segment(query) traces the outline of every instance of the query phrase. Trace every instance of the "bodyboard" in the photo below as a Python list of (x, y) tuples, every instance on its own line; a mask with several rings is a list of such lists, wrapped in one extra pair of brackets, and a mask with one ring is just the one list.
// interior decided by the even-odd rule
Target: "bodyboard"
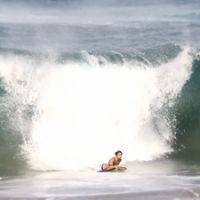
[(99, 172), (123, 172), (128, 168), (124, 167), (120, 167), (117, 169), (115, 168), (102, 170), (96, 171)]

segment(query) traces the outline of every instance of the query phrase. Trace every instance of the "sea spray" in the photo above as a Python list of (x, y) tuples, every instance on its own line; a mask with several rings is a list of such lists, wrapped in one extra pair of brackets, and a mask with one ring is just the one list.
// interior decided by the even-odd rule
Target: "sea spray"
[[(31, 59), (14, 57), (14, 65), (12, 57), (1, 58), (1, 64), (0, 73), (5, 85), (5, 90), (16, 100), (16, 106), (20, 112), (29, 113), (29, 118), (25, 115), (18, 115), (22, 122), (19, 127), (24, 140), (24, 142), (21, 148), (30, 168), (37, 170), (57, 170), (80, 169), (90, 166), (97, 166), (108, 159), (118, 149), (124, 151), (124, 161), (147, 161), (155, 159), (173, 151), (171, 144), (174, 138), (173, 131), (168, 123), (167, 114), (167, 108), (172, 106), (185, 83), (190, 77), (192, 66), (192, 58), (188, 53), (190, 48), (186, 48), (174, 59), (155, 67), (146, 65), (137, 60), (132, 62), (124, 60), (120, 64), (109, 62), (105, 59), (84, 52), (85, 61), (66, 61), (59, 64), (56, 59), (36, 61), (32, 58)], [(27, 120), (29, 129), (23, 129), (27, 124)], [(13, 75), (16, 70), (17, 74)], [(163, 108), (164, 112), (160, 112)]]
[(173, 132), (168, 124), (165, 116), (161, 115), (159, 123), (162, 128), (161, 136), (152, 124), (152, 119), (155, 115), (162, 107), (167, 102), (171, 106), (176, 98), (184, 84), (190, 78), (192, 64), (192, 60), (188, 53), (188, 48), (178, 55), (174, 60), (155, 68), (142, 68), (138, 66), (133, 66), (128, 63), (124, 63), (120, 68), (108, 63), (103, 68), (95, 62), (95, 66), (91, 66), (91, 60), (89, 59), (90, 66), (81, 66), (75, 63), (70, 63), (54, 69), (41, 81), (41, 87), (39, 91), (41, 97), (38, 102), (37, 108), (42, 111), (40, 116), (37, 120), (33, 122), (33, 128), (31, 132), (32, 138), (30, 141), (31, 146), (27, 145), (24, 147), (27, 151), (30, 164), (34, 169), (46, 170), (57, 169), (79, 169), (100, 164), (108, 159), (116, 149), (121, 149), (124, 153), (124, 159), (128, 161), (140, 160), (144, 160), (148, 161), (161, 156), (172, 151), (170, 144), (166, 142), (173, 140)]

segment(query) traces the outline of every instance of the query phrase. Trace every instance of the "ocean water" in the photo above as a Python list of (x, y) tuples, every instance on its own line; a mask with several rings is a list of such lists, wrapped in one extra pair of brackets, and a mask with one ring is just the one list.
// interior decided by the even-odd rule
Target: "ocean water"
[[(110, 0), (106, 1), (72, 0), (18, 0), (0, 0), (0, 199), (31, 199), (62, 200), (68, 199), (123, 200), (173, 200), (200, 199), (200, 76), (200, 2), (196, 0), (163, 0), (157, 1), (137, 0)], [(96, 173), (102, 163), (107, 162), (116, 150), (123, 150), (123, 160), (121, 165), (127, 167), (127, 171), (123, 173)]]

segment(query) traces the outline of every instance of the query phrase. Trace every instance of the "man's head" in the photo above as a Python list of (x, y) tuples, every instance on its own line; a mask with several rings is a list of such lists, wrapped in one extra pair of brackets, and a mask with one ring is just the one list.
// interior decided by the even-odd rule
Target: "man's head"
[(120, 151), (116, 151), (115, 154), (116, 157), (121, 160), (121, 158), (123, 153)]

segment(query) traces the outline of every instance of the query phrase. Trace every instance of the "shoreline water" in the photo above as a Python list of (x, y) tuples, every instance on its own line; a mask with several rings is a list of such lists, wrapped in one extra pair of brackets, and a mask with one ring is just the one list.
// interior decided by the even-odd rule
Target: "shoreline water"
[(157, 198), (158, 199), (184, 199), (196, 199), (200, 193), (200, 174), (198, 169), (198, 165), (190, 166), (185, 165), (181, 170), (176, 163), (174, 168), (172, 163), (155, 163), (150, 167), (148, 163), (135, 163), (134, 166), (138, 165), (139, 167), (122, 173), (116, 173), (112, 172), (108, 173), (103, 173), (93, 172), (89, 170), (79, 171), (65, 171), (43, 172), (37, 172), (23, 176), (9, 177), (5, 177), (0, 180), (0, 199), (44, 199), (60, 199), (58, 200), (78, 199), (82, 200), (89, 199), (94, 200), (103, 199), (107, 200), (118, 199), (141, 199), (148, 200)]

